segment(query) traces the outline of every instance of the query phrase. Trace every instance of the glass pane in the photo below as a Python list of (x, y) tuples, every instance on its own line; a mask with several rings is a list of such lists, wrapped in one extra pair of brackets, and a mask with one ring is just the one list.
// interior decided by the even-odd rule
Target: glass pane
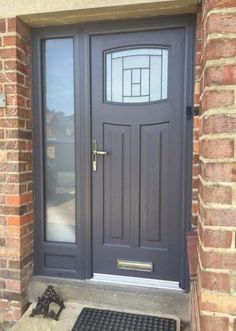
[(144, 95), (148, 95), (149, 93), (149, 83), (150, 77), (149, 79), (150, 70), (148, 69), (142, 69), (141, 72), (141, 94)]
[(75, 242), (75, 172), (74, 149), (74, 91), (73, 60), (73, 38), (64, 38), (62, 39), (53, 39), (44, 41), (44, 54), (43, 69), (44, 75), (43, 79), (44, 85), (44, 120), (45, 172), (45, 184), (46, 190), (45, 194), (46, 236), (46, 241), (71, 242)]
[(124, 67), (125, 69), (130, 68), (128, 69), (141, 68), (149, 68), (149, 56), (136, 55), (134, 56), (123, 57)]
[(163, 55), (162, 60), (163, 58), (162, 67), (162, 97), (163, 99), (167, 98), (167, 87), (168, 71), (168, 52), (167, 50), (163, 50), (162, 53)]
[(131, 79), (132, 71), (130, 70), (125, 70), (124, 73), (124, 95), (127, 96), (131, 96)]
[(114, 102), (119, 102), (120, 99), (122, 99), (122, 89), (120, 89), (120, 86), (123, 86), (122, 66), (122, 60), (123, 59), (119, 58), (112, 61), (111, 72), (112, 79), (111, 82), (111, 96)]
[[(162, 58), (160, 57), (151, 57), (150, 61), (150, 65), (151, 69), (150, 70), (150, 101), (161, 100), (162, 98), (161, 94), (162, 92), (161, 87), (162, 73), (161, 75)], [(159, 74), (157, 75), (156, 73), (158, 72)]]
[(132, 82), (133, 84), (137, 83), (140, 84), (141, 82), (141, 70), (139, 69), (133, 69), (132, 72)]
[(111, 52), (106, 54), (106, 101), (115, 102), (134, 103), (156, 101), (168, 98), (167, 97), (168, 85), (168, 49), (148, 48), (136, 48), (138, 49), (133, 49)]

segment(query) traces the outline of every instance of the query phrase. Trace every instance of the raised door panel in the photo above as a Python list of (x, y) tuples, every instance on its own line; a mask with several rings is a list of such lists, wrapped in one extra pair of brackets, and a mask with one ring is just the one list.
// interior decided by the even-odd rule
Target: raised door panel
[(168, 123), (158, 124), (141, 126), (141, 135), (140, 139), (141, 143), (140, 164), (140, 171), (141, 175), (140, 180), (140, 243), (141, 247), (165, 247), (166, 243), (165, 232), (166, 225), (162, 222), (167, 219), (167, 206), (168, 198), (167, 194), (168, 178)]
[(130, 191), (131, 187), (130, 182), (130, 154), (131, 146), (130, 127), (128, 126), (104, 124), (103, 130), (104, 144), (104, 149), (110, 154), (104, 158), (104, 164), (104, 225), (103, 229), (104, 243), (106, 244), (119, 245), (129, 245), (130, 241)]

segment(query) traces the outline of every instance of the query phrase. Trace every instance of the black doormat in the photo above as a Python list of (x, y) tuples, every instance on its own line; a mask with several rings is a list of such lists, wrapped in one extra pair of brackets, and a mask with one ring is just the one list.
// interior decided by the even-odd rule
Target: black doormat
[(105, 310), (90, 308), (83, 308), (72, 330), (73, 331), (177, 331), (177, 324), (176, 320), (160, 317), (144, 315), (139, 315), (128, 313)]

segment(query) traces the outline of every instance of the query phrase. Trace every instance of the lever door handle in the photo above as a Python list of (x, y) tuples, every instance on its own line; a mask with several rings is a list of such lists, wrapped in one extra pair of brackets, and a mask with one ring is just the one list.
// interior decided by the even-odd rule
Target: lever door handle
[(109, 153), (105, 151), (101, 151), (97, 150), (97, 144), (96, 140), (93, 140), (92, 143), (92, 157), (93, 171), (97, 171), (97, 155), (105, 156), (109, 154)]
[(99, 155), (106, 155), (109, 154), (105, 151), (94, 151), (94, 154)]

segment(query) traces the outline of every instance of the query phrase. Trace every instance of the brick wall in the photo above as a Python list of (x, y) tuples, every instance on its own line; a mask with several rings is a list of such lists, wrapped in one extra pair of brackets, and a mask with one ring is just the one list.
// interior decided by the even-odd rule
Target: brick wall
[[(198, 214), (198, 203), (199, 181), (199, 122), (199, 116), (195, 116), (193, 124), (193, 167), (192, 174), (193, 172), (192, 183), (192, 225), (195, 230), (197, 226)], [(197, 14), (196, 26), (195, 47), (195, 85), (194, 92), (194, 106), (199, 107), (200, 103), (200, 90), (201, 68), (202, 42), (202, 9), (200, 5)]]
[(236, 331), (236, 244), (235, 240), (236, 224), (236, 0), (204, 0), (202, 4), (202, 53), (200, 61), (201, 70), (200, 83), (200, 102), (201, 106), (200, 127), (200, 158), (198, 228), (199, 245), (198, 250), (198, 277), (197, 284), (201, 325), (201, 331)]
[(0, 108), (0, 320), (4, 320), (13, 321), (19, 318), (27, 303), (26, 291), (28, 280), (32, 272), (32, 242), (33, 238), (32, 219), (32, 190), (31, 149), (32, 151), (31, 135), (30, 68), (30, 48), (29, 43), (30, 37), (30, 33), (27, 27), (18, 20), (14, 18), (0, 19), (0, 92), (6, 93), (7, 105), (5, 108)]

